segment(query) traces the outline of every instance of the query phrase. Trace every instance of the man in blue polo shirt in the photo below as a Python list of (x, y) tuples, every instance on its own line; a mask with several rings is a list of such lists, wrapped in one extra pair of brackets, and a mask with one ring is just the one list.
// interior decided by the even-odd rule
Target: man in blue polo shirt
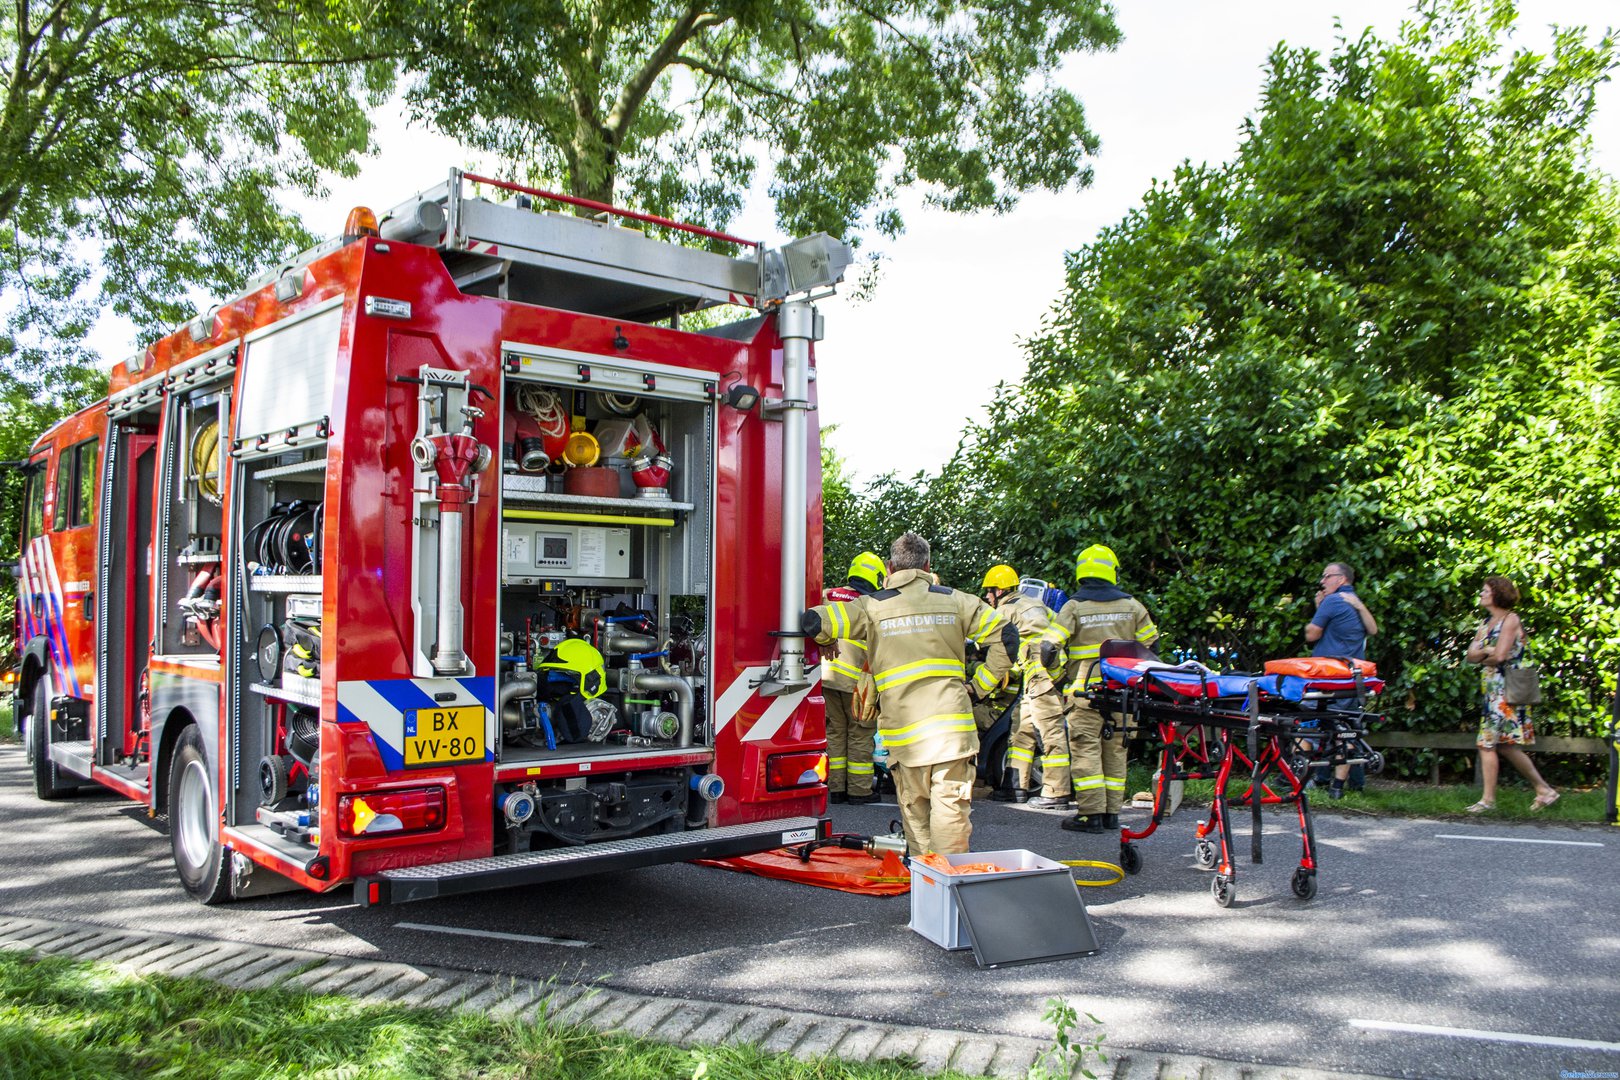
[[(1377, 633), (1377, 622), (1353, 588), (1354, 571), (1347, 563), (1335, 562), (1324, 567), (1316, 597), (1317, 609), (1305, 631), (1305, 640), (1312, 645), (1312, 656), (1365, 659), (1367, 638)], [(1342, 799), (1346, 779), (1351, 777), (1351, 765), (1340, 765), (1335, 768), (1329, 792), (1331, 799)], [(1352, 787), (1359, 791), (1364, 781), (1364, 771), (1357, 765)], [(1313, 774), (1312, 785), (1328, 780), (1325, 765)]]
[(1320, 580), (1320, 591), (1316, 594), (1317, 610), (1305, 630), (1305, 640), (1313, 646), (1311, 655), (1362, 659), (1366, 657), (1367, 638), (1377, 633), (1377, 623), (1353, 589), (1354, 573), (1348, 564), (1336, 562), (1326, 565)]

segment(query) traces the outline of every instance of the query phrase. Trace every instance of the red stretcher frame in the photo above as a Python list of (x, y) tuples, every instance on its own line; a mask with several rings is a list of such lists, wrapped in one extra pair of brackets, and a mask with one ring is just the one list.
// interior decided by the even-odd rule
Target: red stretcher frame
[[(1248, 806), (1251, 812), (1250, 860), (1262, 864), (1262, 806), (1294, 803), (1298, 814), (1302, 849), (1300, 862), (1291, 879), (1292, 892), (1303, 901), (1316, 896), (1318, 861), (1309, 801), (1304, 786), (1310, 770), (1318, 765), (1363, 764), (1369, 773), (1380, 772), (1384, 759), (1364, 742), (1366, 727), (1381, 718), (1364, 710), (1368, 694), (1358, 675), (1353, 689), (1309, 694), (1300, 703), (1264, 697), (1254, 684), (1240, 707), (1231, 698), (1191, 697), (1156, 682), (1153, 670), (1145, 670), (1133, 686), (1096, 681), (1088, 689), (1093, 706), (1104, 716), (1105, 724), (1123, 727), (1127, 740), (1140, 736), (1158, 744), (1159, 769), (1151, 818), (1143, 829), (1121, 828), (1121, 866), (1129, 874), (1139, 873), (1143, 861), (1135, 843), (1154, 834), (1164, 816), (1168, 786), (1173, 780), (1214, 779), (1215, 785), (1209, 818), (1198, 825), (1194, 855), (1197, 868), (1215, 871), (1210, 890), (1216, 903), (1227, 908), (1236, 900), (1236, 862), (1231, 829), (1233, 810)], [(1108, 641), (1101, 646), (1099, 658), (1156, 658), (1137, 641)], [(1235, 797), (1227, 794), (1233, 775), (1248, 779), (1247, 787)]]

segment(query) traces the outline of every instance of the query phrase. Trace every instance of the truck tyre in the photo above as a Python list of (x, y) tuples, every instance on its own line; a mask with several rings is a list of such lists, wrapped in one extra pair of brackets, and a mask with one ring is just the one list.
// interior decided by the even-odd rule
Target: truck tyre
[(183, 885), (192, 896), (204, 904), (212, 905), (228, 899), (230, 892), (229, 862), (218, 837), (218, 813), (214, 783), (201, 736), (195, 725), (185, 727), (175, 746), (170, 766), (167, 804), (174, 861)]
[(31, 704), (27, 722), (27, 744), (36, 797), (47, 801), (59, 799), (76, 789), (78, 785), (63, 775), (50, 757), (50, 723), (47, 685), (49, 680), (42, 674), (35, 682), (31, 695)]

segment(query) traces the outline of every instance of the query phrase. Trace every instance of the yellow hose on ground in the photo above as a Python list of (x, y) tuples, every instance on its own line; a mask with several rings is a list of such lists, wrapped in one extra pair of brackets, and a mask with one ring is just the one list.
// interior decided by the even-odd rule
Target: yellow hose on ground
[(1125, 873), (1122, 867), (1116, 864), (1104, 861), (1088, 860), (1059, 860), (1062, 865), (1069, 867), (1086, 867), (1102, 869), (1113, 872), (1115, 876), (1109, 880), (1093, 881), (1076, 879), (1075, 884), (1079, 887), (1103, 887), (1121, 883), (1124, 879)]

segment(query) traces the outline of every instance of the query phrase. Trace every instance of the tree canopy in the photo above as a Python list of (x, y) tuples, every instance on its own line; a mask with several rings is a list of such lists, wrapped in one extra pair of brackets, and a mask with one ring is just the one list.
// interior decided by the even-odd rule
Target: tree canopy
[(781, 227), (795, 235), (822, 229), (840, 237), (868, 227), (892, 236), (903, 226), (893, 200), (902, 186), (921, 184), (949, 210), (1007, 209), (1025, 190), (1089, 183), (1088, 159), (1099, 146), (1078, 100), (1054, 81), (1061, 63), (1077, 51), (1112, 48), (1120, 35), (1103, 0), (1037, 0), (920, 4), (902, 0), (835, 0), (828, 2), (729, 0), (707, 5), (667, 0), (465, 0), (398, 24), (415, 29), (408, 99), (439, 128), (495, 155), (529, 182), (722, 228), (739, 209), (759, 169), (756, 154), (769, 156), (769, 186)]
[[(322, 171), (349, 174), (370, 140), (366, 110), (389, 84), (389, 68), (359, 46), (337, 0), (122, 0), (116, 3), (60, 0), (47, 6), (23, 2), (0, 9), (0, 71), (5, 77), (0, 124), (0, 289), (5, 292), (7, 325), (0, 337), (0, 397), (18, 407), (64, 396), (70, 403), (99, 387), (99, 377), (80, 343), (103, 309), (127, 317), (148, 337), (194, 313), (194, 295), (233, 292), (255, 270), (312, 239), (277, 200), (277, 191), (320, 191)], [(37, 426), (16, 433), (31, 438)]]
[(1546, 54), (1506, 48), (1511, 6), (1423, 5), (1394, 42), (1367, 35), (1342, 40), (1330, 57), (1284, 46), (1272, 53), (1261, 103), (1232, 162), (1221, 167), (1183, 165), (1124, 219), (1067, 259), (1067, 290), (1029, 343), (1026, 379), (999, 392), (988, 419), (930, 486), (926, 502), (950, 506), (958, 526), (948, 576), (1003, 561), (1067, 584), (1077, 550), (1101, 540), (1121, 554), (1125, 584), (1146, 595), (1168, 637), (1184, 644), (1215, 626), (1237, 629), (1252, 649), (1247, 661), (1300, 653), (1321, 565), (1347, 560), (1383, 629), (1369, 648), (1393, 683), (1396, 722), (1458, 728), (1477, 714), (1478, 672), (1458, 663), (1483, 576), (1502, 572), (1522, 587), (1531, 652), (1551, 674), (1548, 714), (1582, 732), (1597, 723), (1620, 666), (1620, 612), (1615, 595), (1620, 546), (1620, 212), (1611, 182), (1589, 167), (1587, 130), (1595, 89), (1614, 67), (1614, 42), (1561, 31)]

